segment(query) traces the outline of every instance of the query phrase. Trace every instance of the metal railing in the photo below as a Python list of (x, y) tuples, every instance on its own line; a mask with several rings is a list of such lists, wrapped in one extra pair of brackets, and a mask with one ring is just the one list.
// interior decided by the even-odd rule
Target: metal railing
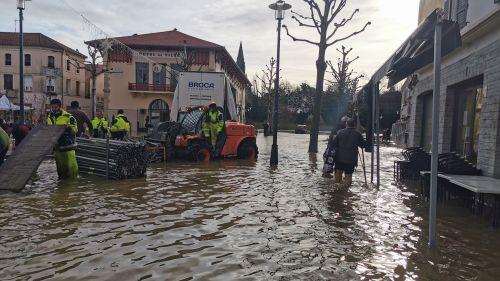
[(133, 83), (129, 83), (128, 87), (130, 91), (135, 91), (156, 92), (174, 92), (174, 87), (171, 86), (173, 85), (165, 84), (151, 84)]

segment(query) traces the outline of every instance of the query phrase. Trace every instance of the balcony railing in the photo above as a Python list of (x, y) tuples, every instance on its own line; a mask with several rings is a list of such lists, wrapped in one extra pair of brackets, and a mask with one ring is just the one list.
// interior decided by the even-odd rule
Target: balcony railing
[(133, 83), (129, 83), (129, 89), (130, 91), (143, 92), (174, 92), (175, 88), (171, 86), (173, 85), (165, 84), (151, 84)]

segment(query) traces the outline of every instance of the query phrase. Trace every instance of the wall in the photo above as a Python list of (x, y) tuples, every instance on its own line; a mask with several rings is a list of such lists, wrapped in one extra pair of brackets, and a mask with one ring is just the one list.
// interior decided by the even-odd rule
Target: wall
[[(31, 54), (31, 66), (24, 66), (24, 72), (25, 76), (33, 76), (33, 91), (25, 91), (25, 103), (30, 105), (37, 110), (34, 113), (35, 119), (43, 120), (44, 110), (45, 106), (49, 101), (50, 97), (46, 93), (46, 74), (43, 69), (48, 65), (48, 56), (53, 56), (55, 61), (55, 68), (62, 76), (55, 76), (55, 92), (60, 99), (63, 92), (65, 80), (67, 78), (71, 79), (74, 84), (76, 80), (81, 82), (81, 97), (72, 97), (64, 99), (64, 104), (68, 106), (72, 99), (78, 100), (83, 106), (85, 110), (89, 110), (88, 100), (84, 98), (85, 78), (83, 69), (78, 75), (74, 66), (72, 66), (70, 71), (66, 71), (64, 63), (68, 57), (66, 54), (59, 50), (36, 47), (25, 47), (24, 54)], [(17, 96), (19, 92), (19, 49), (15, 46), (0, 46), (0, 86), (3, 90), (4, 83), (3, 78), (3, 74), (13, 74), (14, 88)], [(4, 59), (5, 53), (10, 53), (12, 57), (12, 66), (5, 66)], [(76, 59), (83, 65), (84, 58), (72, 56)], [(19, 102), (17, 97), (11, 100), (16, 104)]]
[[(486, 90), (483, 102), (483, 107), (481, 115), (481, 126), (479, 139), (478, 168), (482, 169), (485, 175), (500, 177), (500, 130), (499, 126), (500, 118), (500, 29), (492, 32), (488, 32), (486, 36), (465, 43), (463, 47), (444, 59), (442, 74), (442, 82), (440, 92), (440, 115), (439, 122), (440, 126), (439, 152), (446, 152), (450, 150), (454, 107), (454, 86), (462, 82), (478, 77), (483, 77), (483, 86)], [(422, 108), (419, 97), (425, 93), (432, 90), (432, 70), (428, 67), (419, 71), (419, 81), (416, 87), (410, 92), (413, 101), (409, 127), (409, 146), (416, 146), (420, 144), (420, 135), (422, 119)]]
[(422, 21), (436, 9), (439, 8), (443, 8), (444, 2), (444, 0), (420, 0), (419, 13), (418, 23), (420, 24)]
[(500, 3), (495, 4), (493, 0), (470, 0), (468, 1), (469, 7), (467, 16), (467, 20), (470, 25), (473, 25), (496, 9), (500, 7)]

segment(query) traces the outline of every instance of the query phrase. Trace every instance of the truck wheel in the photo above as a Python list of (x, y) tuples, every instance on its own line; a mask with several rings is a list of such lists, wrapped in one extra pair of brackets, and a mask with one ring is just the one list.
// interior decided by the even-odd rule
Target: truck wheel
[(188, 150), (188, 154), (189, 160), (199, 162), (209, 162), (211, 157), (211, 145), (205, 142), (191, 142), (193, 143), (189, 143), (187, 150)]
[(237, 153), (237, 157), (240, 159), (248, 159), (253, 160), (257, 159), (259, 151), (257, 146), (254, 140), (248, 140), (244, 141), (239, 145)]

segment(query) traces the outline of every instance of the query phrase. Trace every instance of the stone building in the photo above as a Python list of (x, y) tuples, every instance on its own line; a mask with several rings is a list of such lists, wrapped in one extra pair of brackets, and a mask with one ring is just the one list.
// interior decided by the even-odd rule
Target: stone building
[(86, 41), (89, 46), (107, 46), (111, 47), (110, 51), (105, 51), (104, 66), (104, 95), (103, 106), (109, 118), (119, 109), (123, 109), (132, 125), (132, 135), (137, 135), (146, 131), (146, 120), (153, 125), (159, 122), (168, 121), (179, 71), (192, 71), (221, 72), (225, 73), (229, 80), (234, 94), (240, 122), (245, 120), (245, 89), (250, 83), (244, 73), (224, 47), (217, 44), (187, 35), (175, 29), (170, 31), (120, 37), (108, 41), (102, 40)]
[[(85, 93), (85, 71), (83, 70), (85, 55), (50, 38), (40, 33), (24, 33), (24, 82), (25, 104), (34, 109), (30, 117), (36, 121), (44, 119), (44, 113), (51, 98), (57, 97), (63, 100), (64, 106), (68, 106), (72, 100), (78, 100), (84, 112), (91, 113), (90, 96)], [(19, 33), (7, 32), (0, 32), (0, 87), (5, 90), (7, 95), (15, 104), (19, 104)]]
[[(500, 178), (500, 97), (500, 1), (490, 0), (462, 0), (430, 1), (422, 0), (422, 5), (436, 5), (443, 7), (449, 19), (457, 21), (461, 29), (462, 46), (443, 58), (441, 89), (440, 95), (439, 146), (439, 152), (455, 152), (462, 155), (482, 169), (485, 175)], [(433, 66), (430, 64), (416, 71), (406, 82), (403, 88), (403, 95), (401, 113), (401, 119), (407, 121), (408, 146), (423, 146), (426, 150), (431, 150), (432, 125)], [(427, 6), (420, 13), (425, 13), (429, 10)], [(419, 18), (424, 19), (427, 14), (421, 14)]]

